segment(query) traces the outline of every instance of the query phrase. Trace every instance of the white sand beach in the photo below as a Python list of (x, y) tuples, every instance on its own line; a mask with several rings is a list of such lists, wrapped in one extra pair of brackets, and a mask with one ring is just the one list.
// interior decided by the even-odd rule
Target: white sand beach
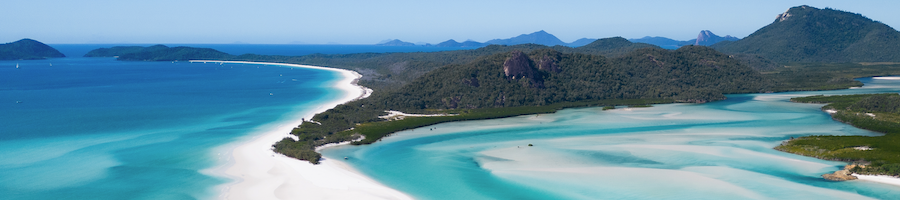
[(853, 174), (853, 176), (857, 176), (858, 180), (875, 182), (880, 183), (893, 185), (898, 186), (900, 186), (900, 178), (891, 176), (883, 175), (867, 175)]
[[(222, 186), (220, 199), (251, 199), (256, 200), (267, 199), (413, 199), (407, 195), (385, 186), (369, 178), (336, 159), (325, 158), (317, 165), (278, 154), (272, 151), (272, 144), (288, 136), (291, 129), (301, 123), (302, 119), (296, 119), (292, 122), (260, 135), (247, 142), (239, 144), (231, 151), (231, 159), (228, 165), (210, 170), (211, 173), (231, 178), (237, 181)], [(368, 97), (373, 90), (356, 85), (356, 81), (361, 77), (358, 73), (348, 70), (303, 65), (276, 63), (202, 60), (194, 60), (190, 62), (205, 62), (274, 65), (320, 69), (339, 72), (345, 77), (334, 86), (345, 91), (347, 95), (337, 100), (324, 104), (312, 111), (301, 115), (303, 119), (309, 119), (315, 114), (352, 100)]]

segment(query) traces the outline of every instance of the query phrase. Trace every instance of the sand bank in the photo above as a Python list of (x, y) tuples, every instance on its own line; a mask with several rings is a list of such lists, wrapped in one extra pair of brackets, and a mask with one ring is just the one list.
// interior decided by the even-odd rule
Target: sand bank
[(304, 65), (256, 62), (200, 60), (194, 60), (190, 62), (204, 62), (275, 65), (319, 69), (340, 72), (344, 78), (336, 83), (335, 88), (345, 91), (347, 95), (334, 101), (323, 104), (289, 123), (280, 126), (275, 130), (268, 131), (245, 142), (236, 145), (230, 150), (231, 160), (227, 165), (210, 170), (209, 173), (228, 177), (236, 180), (221, 187), (220, 199), (372, 199), (413, 199), (407, 195), (387, 187), (365, 176), (338, 160), (325, 157), (318, 165), (280, 155), (272, 151), (272, 144), (288, 136), (292, 128), (301, 123), (303, 119), (310, 119), (314, 114), (322, 112), (346, 102), (367, 97), (371, 94), (372, 90), (356, 85), (356, 81), (362, 76), (357, 73), (347, 70)]
[(858, 178), (858, 180), (875, 182), (893, 185), (898, 186), (900, 186), (900, 178), (891, 176), (883, 175), (866, 175), (852, 174)]

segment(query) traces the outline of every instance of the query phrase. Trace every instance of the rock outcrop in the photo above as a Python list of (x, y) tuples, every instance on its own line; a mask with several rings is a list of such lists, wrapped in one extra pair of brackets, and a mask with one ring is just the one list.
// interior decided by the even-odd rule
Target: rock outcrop
[(532, 62), (526, 54), (518, 50), (512, 52), (509, 58), (507, 58), (503, 65), (503, 69), (507, 79), (512, 80), (518, 80), (525, 79), (529, 81), (522, 83), (528, 86), (538, 88), (543, 87), (543, 79), (539, 74), (534, 68)]
[(841, 181), (854, 180), (858, 179), (857, 177), (852, 175), (852, 172), (850, 172), (850, 169), (852, 169), (858, 165), (852, 164), (851, 165), (847, 165), (844, 169), (833, 172), (835, 173), (827, 174), (823, 174), (822, 177), (829, 180), (836, 181)]

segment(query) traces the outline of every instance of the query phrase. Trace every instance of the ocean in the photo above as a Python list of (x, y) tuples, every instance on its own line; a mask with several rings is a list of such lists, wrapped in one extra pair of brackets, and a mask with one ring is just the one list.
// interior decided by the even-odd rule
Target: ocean
[(216, 187), (232, 180), (209, 173), (211, 168), (227, 164), (230, 156), (221, 149), (296, 119), (299, 113), (315, 109), (320, 104), (341, 98), (345, 94), (332, 86), (344, 76), (330, 71), (262, 65), (172, 62), (123, 62), (108, 58), (61, 58), (45, 60), (0, 62), (0, 139), (0, 196), (4, 199), (212, 199), (220, 192)]
[(342, 146), (323, 150), (324, 156), (334, 158), (348, 157), (347, 163), (388, 186), (420, 199), (722, 199), (894, 199), (900, 196), (900, 187), (862, 181), (835, 182), (822, 179), (820, 175), (841, 169), (846, 163), (822, 160), (777, 151), (772, 148), (789, 138), (810, 135), (858, 135), (875, 136), (880, 134), (860, 129), (832, 120), (828, 114), (820, 110), (822, 104), (789, 103), (789, 98), (801, 96), (869, 93), (900, 92), (900, 80), (862, 78), (865, 87), (849, 90), (729, 95), (727, 100), (701, 104), (675, 104), (655, 105), (650, 108), (620, 108), (604, 111), (598, 107), (566, 109), (553, 114), (530, 115), (500, 119), (447, 123), (400, 132), (371, 145), (359, 146)]

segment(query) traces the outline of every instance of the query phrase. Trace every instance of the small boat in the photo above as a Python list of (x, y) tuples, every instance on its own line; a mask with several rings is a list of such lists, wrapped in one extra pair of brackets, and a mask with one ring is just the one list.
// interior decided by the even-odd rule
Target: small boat
[(17, 62), (16, 68), (18, 69), (19, 68), (19, 64)]
[(48, 63), (50, 64), (48, 65), (52, 67), (53, 66), (52, 63)]

